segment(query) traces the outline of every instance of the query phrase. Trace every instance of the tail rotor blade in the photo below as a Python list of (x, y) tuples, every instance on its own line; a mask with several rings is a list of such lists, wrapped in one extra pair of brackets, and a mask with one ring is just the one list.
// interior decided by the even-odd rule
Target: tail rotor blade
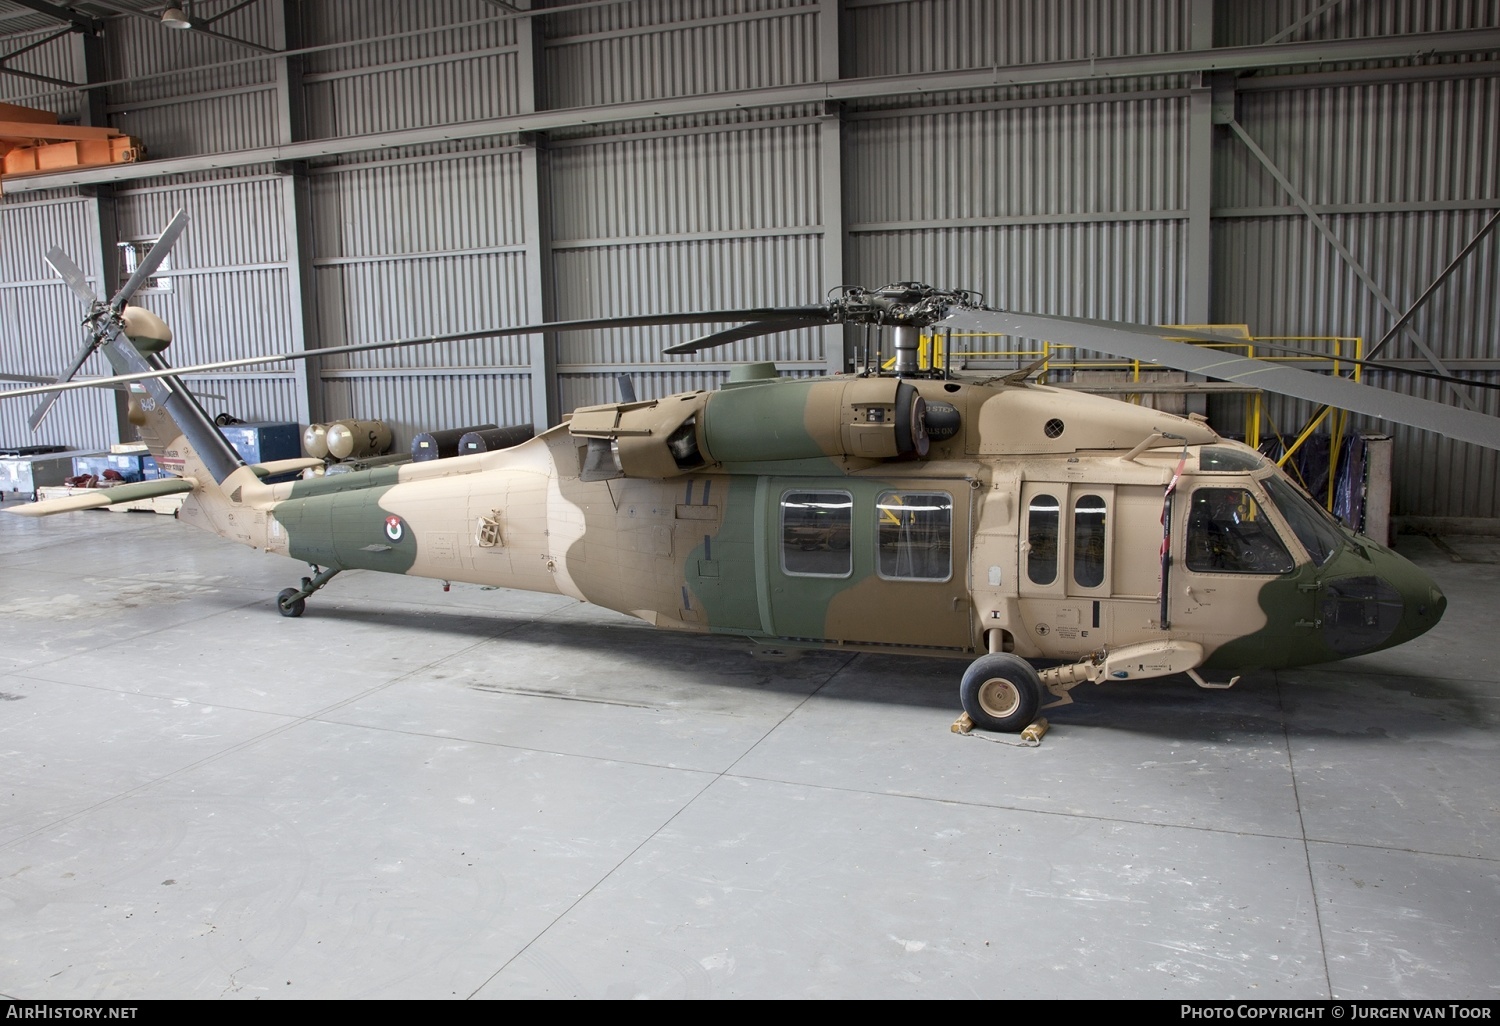
[(85, 275), (64, 251), (55, 246), (49, 249), (46, 256), (48, 262), (85, 304), (91, 307), (98, 302), (98, 296), (89, 284)]
[[(53, 406), (61, 397), (61, 391), (47, 392), (28, 420), (29, 429), (35, 433)], [(97, 347), (97, 339), (92, 339), (80, 349), (71, 365), (55, 382), (59, 384), (70, 381)]]
[(180, 208), (146, 256), (139, 264), (130, 277), (110, 301), (110, 307), (117, 312), (122, 310), (128, 300), (154, 273), (165, 258), (178, 237), (186, 227), (189, 218), (185, 211)]

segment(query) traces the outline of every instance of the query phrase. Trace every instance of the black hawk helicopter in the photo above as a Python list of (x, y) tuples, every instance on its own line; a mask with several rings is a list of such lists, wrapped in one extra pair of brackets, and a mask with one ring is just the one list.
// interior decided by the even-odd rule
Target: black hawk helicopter
[[(275, 599), (282, 616), (303, 616), (308, 599), (345, 569), (361, 569), (568, 595), (675, 630), (723, 634), (774, 644), (949, 657), (965, 660), (960, 701), (975, 725), (997, 731), (1020, 731), (1082, 682), (1132, 681), (1185, 673), (1204, 687), (1227, 687), (1203, 676), (1322, 662), (1397, 645), (1431, 629), (1447, 600), (1425, 573), (1385, 546), (1343, 527), (1256, 450), (1220, 436), (1205, 421), (1029, 381), (1028, 371), (982, 381), (959, 380), (918, 360), (921, 333), (948, 329), (1050, 339), (1425, 428), (1500, 449), (1500, 419), (1182, 340), (1244, 343), (1195, 330), (993, 310), (975, 293), (911, 283), (835, 290), (825, 304), (573, 320), (169, 368), (163, 356), (172, 334), (158, 317), (127, 303), (187, 224), (182, 212), (111, 301), (99, 302), (74, 263), (54, 248), (48, 259), (90, 309), (85, 346), (56, 383), (0, 393), (0, 398), (47, 393), (35, 424), (61, 389), (130, 384), (130, 420), (169, 478), (11, 507), (10, 514), (38, 516), (181, 492), (181, 520), (234, 541), (311, 565), (311, 573)], [(888, 370), (871, 359), (856, 373), (797, 379), (779, 377), (772, 363), (739, 367), (720, 388), (584, 407), (528, 441), (500, 451), (272, 484), (263, 478), (323, 464), (313, 458), (246, 466), (184, 384), (180, 375), (438, 342), (620, 327), (719, 323), (733, 325), (663, 350), (686, 354), (763, 334), (838, 323), (890, 332), (895, 357)], [(70, 381), (93, 351), (103, 351), (116, 375)]]

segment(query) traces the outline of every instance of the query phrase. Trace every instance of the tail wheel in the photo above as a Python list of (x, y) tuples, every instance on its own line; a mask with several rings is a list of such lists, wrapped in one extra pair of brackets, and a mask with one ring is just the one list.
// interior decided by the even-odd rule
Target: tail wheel
[(1007, 653), (991, 653), (976, 659), (965, 672), (960, 686), (960, 698), (964, 710), (979, 728), (999, 732), (1020, 732), (1035, 719), (1041, 700), (1042, 688), (1038, 674), (1029, 663), (1017, 656)]
[(306, 600), (302, 596), (298, 588), (286, 588), (277, 595), (277, 608), (281, 615), (294, 618), (302, 616), (305, 610)]

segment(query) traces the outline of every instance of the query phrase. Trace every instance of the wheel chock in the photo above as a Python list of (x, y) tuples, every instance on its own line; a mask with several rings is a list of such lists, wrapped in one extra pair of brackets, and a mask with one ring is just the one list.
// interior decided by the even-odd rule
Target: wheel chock
[(1021, 733), (1021, 738), (1026, 741), (1039, 743), (1049, 728), (1049, 724), (1046, 718), (1038, 718), (1026, 727)]
[[(1021, 731), (1019, 746), (1028, 747), (1034, 747), (1040, 744), (1042, 738), (1050, 728), (1050, 724), (1046, 718), (1039, 717)], [(954, 733), (968, 735), (974, 730), (974, 723), (966, 711), (951, 724), (950, 731)], [(1015, 742), (1000, 742), (1010, 744), (1018, 744)]]

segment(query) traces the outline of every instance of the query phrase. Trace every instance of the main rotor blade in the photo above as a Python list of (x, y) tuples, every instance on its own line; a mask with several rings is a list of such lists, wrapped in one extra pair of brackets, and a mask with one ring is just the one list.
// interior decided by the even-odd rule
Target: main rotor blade
[(53, 377), (38, 375), (27, 375), (9, 372), (0, 372), (0, 380), (9, 380), (26, 382), (30, 383), (51, 385), (57, 380)]
[[(826, 321), (828, 315), (823, 307), (803, 308), (761, 308), (602, 318), (554, 322), (435, 336), (423, 336), (377, 343), (347, 345), (256, 357), (252, 357), (77, 381), (55, 386), (57, 390), (63, 391), (171, 376), (202, 373), (386, 349), (396, 349), (458, 341), (470, 341), (547, 333), (628, 327), (761, 320), (785, 318), (787, 314), (818, 309)], [(0, 392), (0, 399), (45, 393), (54, 385)]]
[[(7, 372), (0, 372), (0, 380), (10, 380), (37, 384), (52, 385), (56, 383), (56, 379), (39, 375), (29, 375)], [(208, 392), (194, 389), (193, 393), (195, 397), (223, 400), (229, 398), (222, 394)], [(115, 383), (95, 386), (122, 392), (129, 392), (129, 385), (125, 383)]]
[(63, 279), (68, 286), (80, 297), (87, 306), (92, 307), (99, 301), (96, 293), (88, 283), (86, 276), (63, 250), (53, 245), (47, 252), (46, 260)]
[(154, 273), (186, 226), (189, 218), (184, 209), (179, 209), (151, 249), (138, 265), (128, 280), (110, 300), (109, 306), (118, 313), (122, 310), (128, 300)]
[[(97, 348), (97, 337), (92, 337), (89, 341), (85, 342), (76, 355), (71, 365), (53, 384), (68, 383)], [(43, 399), (34, 410), (28, 421), (29, 428), (33, 433), (37, 430), (54, 405), (61, 397), (61, 391), (52, 391), (46, 393)]]
[(790, 309), (784, 313), (796, 315), (762, 320), (740, 325), (695, 338), (666, 348), (661, 352), (672, 355), (694, 353), (707, 349), (754, 337), (802, 328), (828, 324), (834, 322), (825, 307), (809, 307), (799, 311)]
[(1500, 418), (1365, 385), (1341, 377), (1324, 375), (1171, 339), (1193, 339), (1244, 347), (1246, 340), (1183, 328), (1154, 327), (1117, 322), (998, 311), (964, 309), (955, 311), (941, 323), (953, 328), (1067, 342), (1119, 356), (1254, 387), (1432, 431), (1493, 449), (1500, 449)]

